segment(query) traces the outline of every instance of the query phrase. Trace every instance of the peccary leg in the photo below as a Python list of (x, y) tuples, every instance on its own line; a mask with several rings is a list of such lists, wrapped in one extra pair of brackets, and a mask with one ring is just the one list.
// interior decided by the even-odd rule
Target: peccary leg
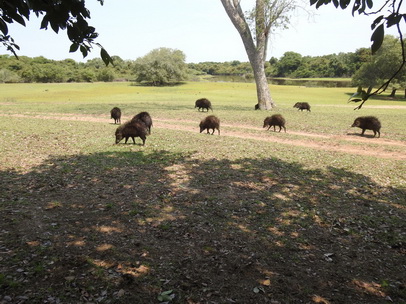
[(378, 131), (373, 130), (374, 134), (374, 138), (378, 132), (378, 139), (380, 136), (380, 132)]
[(135, 144), (135, 140), (134, 136), (131, 137), (133, 141), (133, 144)]
[(364, 133), (366, 129), (362, 129), (362, 131), (361, 135), (364, 135)]

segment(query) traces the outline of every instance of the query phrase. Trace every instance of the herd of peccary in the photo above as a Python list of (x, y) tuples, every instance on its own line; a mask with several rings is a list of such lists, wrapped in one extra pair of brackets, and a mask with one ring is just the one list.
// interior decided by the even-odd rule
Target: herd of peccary
[[(116, 130), (115, 135), (117, 144), (124, 138), (126, 144), (129, 138), (132, 138), (134, 145), (136, 136), (142, 139), (142, 145), (145, 145), (146, 137), (151, 134), (152, 118), (148, 112), (141, 112), (137, 114), (130, 120), (119, 126)], [(363, 130), (361, 134), (363, 136), (366, 130), (372, 130), (374, 133), (374, 138), (378, 133), (378, 137), (380, 137), (381, 122), (376, 117), (372, 116), (362, 116), (355, 119), (355, 120), (351, 127), (357, 127)], [(213, 135), (216, 129), (220, 136), (220, 119), (214, 115), (209, 115), (201, 121), (199, 125), (201, 134), (205, 130), (207, 130), (207, 134)], [(263, 129), (267, 127), (268, 131), (272, 126), (275, 133), (276, 131), (276, 127), (279, 127), (278, 133), (283, 129), (286, 133), (286, 119), (280, 114), (275, 114), (265, 118), (263, 125)], [(195, 101), (195, 108), (197, 107), (198, 111), (206, 109), (208, 113), (209, 109), (213, 110), (211, 103), (207, 98), (201, 98)], [(114, 124), (121, 124), (121, 109), (115, 106), (110, 112), (111, 114), (111, 118), (114, 119)], [(306, 102), (297, 102), (293, 107), (301, 111), (306, 110), (310, 112), (310, 105)], [(257, 103), (254, 108), (255, 110), (259, 109), (259, 105)]]
[[(361, 135), (364, 135), (365, 130), (372, 130), (374, 133), (374, 138), (377, 133), (380, 138), (380, 133), (381, 125), (380, 121), (374, 116), (362, 116), (357, 118), (356, 118), (354, 122), (350, 127), (357, 127), (362, 129)], [(276, 114), (265, 118), (263, 128), (268, 127), (267, 131), (273, 126), (275, 132), (278, 125), (280, 133), (282, 127), (286, 133), (286, 129), (285, 124), (286, 122), (282, 115)], [(311, 106), (306, 102), (296, 102), (293, 107), (301, 111), (306, 110), (311, 113)], [(259, 109), (259, 104), (256, 104), (254, 107), (255, 111)]]

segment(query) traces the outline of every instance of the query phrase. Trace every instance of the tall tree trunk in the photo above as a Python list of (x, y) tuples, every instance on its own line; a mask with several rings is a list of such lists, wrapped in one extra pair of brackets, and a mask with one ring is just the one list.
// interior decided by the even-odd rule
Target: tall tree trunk
[(243, 43), (251, 65), (254, 73), (254, 78), (256, 83), (258, 104), (259, 109), (266, 110), (276, 106), (272, 99), (270, 89), (266, 77), (264, 65), (265, 63), (265, 56), (268, 39), (268, 30), (262, 18), (258, 16), (263, 16), (262, 9), (263, 11), (265, 3), (264, 0), (256, 0), (257, 5), (256, 30), (255, 45), (250, 29), (240, 5), (239, 0), (221, 0), (222, 3), (230, 19), (242, 38)]
[(254, 54), (252, 60), (249, 55), (251, 65), (253, 69), (255, 82), (256, 82), (257, 97), (259, 109), (263, 110), (267, 110), (271, 109), (276, 106), (271, 96), (271, 94), (265, 71), (264, 62), (262, 56), (258, 56), (258, 54)]
[(392, 91), (390, 95), (388, 96), (394, 98), (396, 93), (397, 89), (392, 89)]

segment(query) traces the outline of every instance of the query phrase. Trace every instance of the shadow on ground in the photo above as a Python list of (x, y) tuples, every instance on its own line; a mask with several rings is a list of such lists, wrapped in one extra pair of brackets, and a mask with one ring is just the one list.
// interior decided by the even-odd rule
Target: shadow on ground
[(404, 189), (381, 187), (365, 176), (332, 167), (325, 171), (305, 169), (300, 165), (275, 159), (206, 160), (201, 162), (183, 154), (175, 154), (162, 151), (147, 155), (142, 152), (103, 153), (50, 159), (26, 174), (10, 171), (0, 171), (0, 235), (0, 286), (4, 301), (11, 303), (323, 303), (400, 303), (405, 301), (405, 220)]

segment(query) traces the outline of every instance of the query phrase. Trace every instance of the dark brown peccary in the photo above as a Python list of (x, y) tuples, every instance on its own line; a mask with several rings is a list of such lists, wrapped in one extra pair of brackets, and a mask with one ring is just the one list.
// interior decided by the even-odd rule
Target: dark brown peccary
[(144, 123), (140, 121), (129, 121), (122, 125), (117, 128), (115, 133), (116, 139), (115, 143), (118, 144), (124, 137), (125, 139), (125, 145), (130, 137), (131, 138), (132, 138), (134, 145), (135, 143), (135, 137), (139, 137), (141, 138), (143, 142), (143, 146), (145, 145), (146, 137), (148, 131)]
[(196, 100), (195, 104), (195, 108), (198, 107), (198, 110), (199, 112), (201, 108), (202, 110), (203, 112), (206, 108), (208, 113), (209, 109), (211, 109), (213, 111), (211, 104), (211, 103), (208, 99), (204, 98), (203, 98)]
[(265, 118), (264, 122), (263, 127), (264, 128), (268, 126), (268, 131), (273, 125), (274, 131), (275, 133), (276, 131), (276, 126), (279, 126), (279, 132), (280, 132), (282, 128), (283, 128), (286, 133), (285, 122), (286, 122), (282, 115), (278, 114), (275, 114), (271, 116)]
[(120, 108), (116, 107), (115, 107), (110, 111), (111, 115), (111, 118), (114, 119), (115, 123), (114, 121), (115, 124), (120, 124), (121, 122), (121, 112)]
[(147, 112), (140, 112), (131, 119), (131, 121), (135, 121), (139, 120), (143, 122), (147, 128), (148, 132), (148, 134), (151, 134), (151, 127), (153, 126), (152, 119), (149, 113)]
[(306, 110), (310, 112), (311, 112), (311, 108), (309, 104), (310, 103), (304, 102), (298, 102), (292, 107), (297, 108), (299, 109), (297, 110), (302, 110), (300, 111)]
[(372, 130), (374, 133), (374, 138), (378, 132), (378, 137), (380, 137), (380, 133), (381, 125), (380, 121), (375, 117), (373, 116), (363, 116), (355, 119), (354, 122), (351, 127), (357, 127), (362, 129), (362, 131), (361, 135), (364, 135), (365, 130)]
[(211, 129), (213, 130), (211, 134), (213, 135), (216, 128), (218, 131), (218, 135), (220, 135), (220, 119), (213, 115), (210, 115), (201, 121), (199, 126), (200, 128), (200, 132), (201, 134), (203, 130), (207, 129), (207, 134), (210, 134), (209, 130)]

